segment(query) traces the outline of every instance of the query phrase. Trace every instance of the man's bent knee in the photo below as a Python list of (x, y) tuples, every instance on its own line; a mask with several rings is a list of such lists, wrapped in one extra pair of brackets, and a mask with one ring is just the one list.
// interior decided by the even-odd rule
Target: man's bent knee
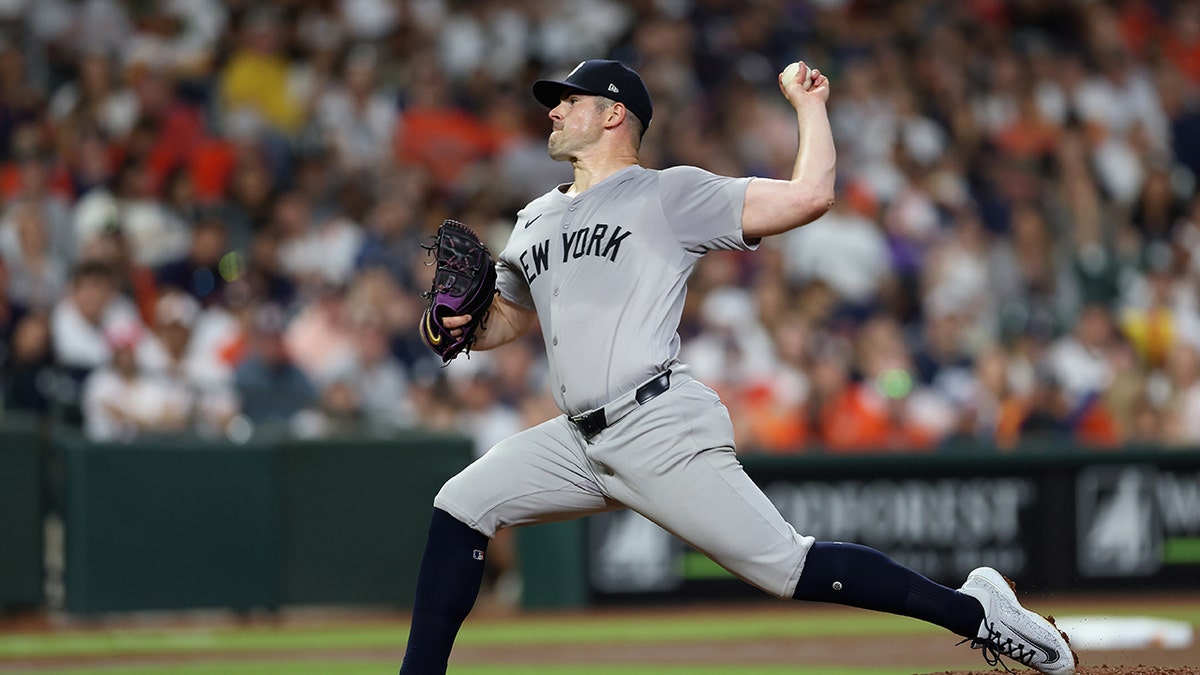
[(479, 491), (472, 487), (472, 481), (468, 478), (464, 478), (464, 472), (453, 477), (444, 483), (434, 499), (434, 507), (442, 510), (479, 532), (490, 538), (495, 536), (497, 528), (494, 522), (489, 524), (484, 517), (485, 512), (473, 501), (471, 497), (478, 497)]

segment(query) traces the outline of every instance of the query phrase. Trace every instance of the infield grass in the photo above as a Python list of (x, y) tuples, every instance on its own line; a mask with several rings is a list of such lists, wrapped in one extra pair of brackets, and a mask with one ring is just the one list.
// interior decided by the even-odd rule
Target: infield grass
[[(911, 619), (857, 611), (833, 610), (829, 612), (744, 616), (731, 621), (716, 615), (639, 618), (574, 615), (558, 618), (523, 618), (507, 622), (467, 622), (456, 644), (474, 646), (670, 642), (732, 642), (737, 640), (870, 634), (897, 635), (935, 632), (941, 629)], [(403, 648), (407, 637), (405, 628), (394, 624), (367, 624), (326, 627), (276, 627), (272, 626), (78, 631), (8, 635), (0, 635), (0, 658), (109, 654), (134, 654), (245, 651)]]
[[(395, 675), (399, 664), (366, 662), (360, 663), (331, 662), (321, 663), (280, 662), (252, 664), (236, 663), (125, 668), (41, 671), (56, 675)], [(614, 666), (548, 665), (529, 664), (498, 666), (453, 666), (450, 671), (455, 675), (568, 675), (613, 675)], [(621, 675), (747, 675), (746, 668), (690, 666), (638, 665), (621, 664), (618, 668)], [(815, 668), (755, 666), (752, 670), (753, 675), (892, 675), (911, 674), (911, 669)]]
[[(612, 616), (579, 614), (521, 617), (508, 621), (466, 621), (457, 643), (461, 645), (490, 646), (670, 642), (732, 642), (748, 639), (861, 635), (909, 635), (940, 632), (940, 628), (911, 619), (872, 612), (831, 608), (827, 611), (738, 615), (730, 619), (713, 612), (690, 616), (685, 609), (674, 615), (651, 614), (646, 617)], [(389, 622), (323, 626), (271, 626), (183, 628), (94, 629), (0, 635), (0, 659), (116, 654), (175, 654), (197, 652), (380, 649), (401, 649), (407, 640), (406, 627)], [(1099, 603), (1095, 607), (1062, 609), (1038, 607), (1055, 614), (1106, 614), (1112, 616), (1146, 615), (1181, 620), (1200, 626), (1200, 607), (1122, 605), (1118, 610)]]
[[(222, 624), (205, 627), (90, 628), (0, 634), (0, 674), (27, 673), (66, 675), (395, 675), (398, 663), (386, 661), (402, 651), (407, 637), (404, 621), (370, 621), (308, 625), (281, 624), (234, 626)], [(915, 620), (863, 611), (829, 607), (799, 612), (775, 611), (743, 614), (734, 609), (727, 615), (718, 609), (692, 613), (686, 607), (675, 613), (649, 610), (646, 615), (550, 614), (468, 620), (459, 638), (458, 645), (511, 647), (549, 645), (736, 643), (740, 641), (832, 636), (896, 636), (938, 633), (941, 629)], [(1111, 605), (1098, 601), (1095, 605), (1056, 607), (1051, 603), (1034, 603), (1038, 610), (1061, 614), (1145, 615), (1182, 620), (1200, 627), (1200, 606), (1127, 603)], [(600, 675), (614, 672), (614, 665), (557, 664), (463, 665), (453, 668), (455, 675)], [(914, 672), (901, 663), (889, 668), (818, 668), (754, 666), (753, 675), (897, 675)], [(744, 675), (748, 670), (726, 666), (674, 666), (663, 664), (620, 664), (621, 675)], [(129, 664), (84, 667), (70, 659), (119, 664), (127, 656)]]

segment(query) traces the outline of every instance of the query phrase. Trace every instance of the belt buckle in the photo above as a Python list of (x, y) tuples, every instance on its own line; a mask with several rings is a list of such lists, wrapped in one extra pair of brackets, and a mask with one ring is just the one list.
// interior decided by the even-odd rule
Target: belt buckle
[(570, 418), (570, 420), (586, 438), (590, 438), (606, 427), (605, 417), (603, 407), (590, 412), (577, 415)]

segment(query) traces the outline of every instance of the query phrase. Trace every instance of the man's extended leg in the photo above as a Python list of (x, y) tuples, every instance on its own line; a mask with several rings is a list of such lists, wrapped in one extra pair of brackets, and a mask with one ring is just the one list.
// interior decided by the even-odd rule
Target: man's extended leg
[(484, 570), (484, 559), (489, 539), (440, 509), (434, 508), (428, 537), (419, 572), (410, 632), (405, 657), (400, 671), (401, 675), (434, 675), (446, 672), (448, 659), (455, 636), (474, 604), (478, 594)]
[(795, 599), (835, 603), (918, 618), (946, 628), (959, 635), (970, 638), (975, 637), (984, 618), (983, 609), (978, 599), (936, 583), (917, 573), (896, 563), (875, 549), (855, 544), (828, 542), (817, 542), (810, 549), (793, 595)]
[[(1064, 675), (1074, 672), (1074, 661), (1065, 640), (1046, 620), (1021, 607), (1007, 587), (993, 581), (1000, 575), (975, 572), (961, 590), (950, 589), (898, 564), (874, 549), (854, 544), (822, 543), (797, 533), (743, 469), (731, 447), (731, 429), (723, 430), (721, 417), (714, 413), (716, 395), (691, 383), (670, 390), (629, 416), (642, 427), (628, 430), (637, 439), (628, 441), (620, 424), (597, 444), (592, 454), (612, 470), (614, 476), (601, 478), (610, 495), (647, 517), (743, 579), (779, 597), (830, 602), (918, 618), (946, 628), (966, 638), (990, 660), (1002, 654), (1043, 672)], [(682, 409), (686, 423), (677, 423)]]
[(894, 562), (878, 551), (861, 545), (836, 542), (817, 542), (810, 549), (793, 597), (797, 599), (835, 603), (918, 618), (946, 628), (968, 639), (972, 647), (982, 649), (988, 663), (995, 665), (999, 656), (1006, 656), (1046, 674), (1065, 675), (1075, 672), (1075, 658), (1064, 635), (1047, 620), (1021, 606), (1006, 579), (992, 568), (981, 568), (973, 571), (961, 590), (950, 589)]

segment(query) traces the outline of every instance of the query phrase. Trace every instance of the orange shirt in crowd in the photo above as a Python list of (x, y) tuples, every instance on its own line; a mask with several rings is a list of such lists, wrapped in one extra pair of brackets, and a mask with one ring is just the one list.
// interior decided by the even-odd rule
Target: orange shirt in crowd
[(1178, 36), (1169, 33), (1163, 41), (1162, 48), (1164, 56), (1171, 62), (1187, 77), (1194, 83), (1200, 84), (1200, 41), (1186, 42), (1180, 40)]
[(408, 165), (419, 165), (428, 169), (440, 185), (452, 185), (457, 182), (463, 170), (497, 150), (501, 140), (498, 134), (480, 119), (463, 110), (438, 108), (413, 108), (403, 112), (401, 133), (397, 134), (396, 153), (399, 162)]
[(890, 401), (875, 394), (861, 385), (850, 385), (832, 400), (825, 403), (819, 414), (820, 428), (819, 433), (814, 433), (812, 441), (824, 445), (828, 452), (843, 454), (859, 452), (874, 452), (890, 450), (920, 450), (932, 448), (936, 441), (934, 433), (900, 416), (890, 414), (889, 405)]

